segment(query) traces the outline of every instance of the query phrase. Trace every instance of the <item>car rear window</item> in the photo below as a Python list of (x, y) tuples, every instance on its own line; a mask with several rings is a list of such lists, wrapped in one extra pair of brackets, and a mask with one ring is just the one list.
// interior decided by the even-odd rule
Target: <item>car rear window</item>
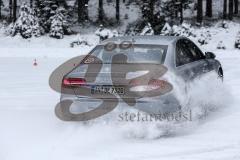
[(112, 60), (113, 56), (120, 54), (123, 54), (127, 56), (127, 63), (145, 63), (162, 64), (164, 61), (167, 50), (167, 46), (163, 45), (155, 45), (135, 44), (129, 48), (125, 49), (120, 49), (122, 48), (117, 46), (113, 49), (106, 49), (106, 46), (100, 45), (95, 48), (90, 54), (90, 55), (95, 56), (101, 60), (104, 64), (109, 64), (113, 63)]

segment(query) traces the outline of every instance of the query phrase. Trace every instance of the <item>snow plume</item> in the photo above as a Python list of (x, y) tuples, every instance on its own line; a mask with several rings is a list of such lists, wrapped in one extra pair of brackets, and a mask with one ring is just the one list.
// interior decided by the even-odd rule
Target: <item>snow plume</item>
[(187, 109), (185, 110), (191, 109), (193, 114), (193, 119), (198, 120), (208, 116), (212, 111), (217, 111), (217, 110), (228, 106), (226, 105), (230, 104), (231, 98), (229, 91), (225, 85), (220, 78), (215, 78), (218, 76), (215, 72), (211, 72), (208, 74), (203, 76), (196, 79), (192, 82), (188, 84), (187, 88), (186, 99), (182, 99), (181, 102), (184, 110)]
[[(121, 135), (126, 138), (149, 139), (155, 139), (165, 137), (178, 136), (193, 131), (194, 128), (199, 127), (199, 124), (208, 119), (213, 115), (217, 116), (217, 113), (223, 108), (227, 108), (231, 101), (231, 96), (227, 87), (222, 81), (218, 76), (215, 72), (209, 72), (209, 74), (199, 77), (192, 81), (186, 84), (183, 80), (169, 74), (166, 78), (168, 79), (171, 84), (173, 84), (174, 88), (173, 92), (178, 99), (181, 106), (181, 112), (191, 117), (192, 118), (187, 120), (173, 121), (164, 120), (162, 121), (132, 121), (134, 122), (128, 121), (123, 122), (115, 121), (109, 125), (118, 130)], [(146, 113), (142, 113), (137, 110), (132, 109), (128, 107), (118, 107), (117, 112), (116, 110), (108, 115), (113, 117), (109, 118), (112, 120), (117, 114), (126, 112), (131, 113), (140, 113), (143, 115)]]

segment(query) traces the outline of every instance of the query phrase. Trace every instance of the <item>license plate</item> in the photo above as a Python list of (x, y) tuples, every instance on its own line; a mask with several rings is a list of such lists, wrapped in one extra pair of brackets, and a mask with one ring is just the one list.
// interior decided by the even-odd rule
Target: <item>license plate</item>
[(91, 93), (94, 94), (115, 94), (124, 95), (125, 93), (124, 87), (120, 87), (116, 86), (117, 87), (113, 86), (92, 86), (91, 89)]

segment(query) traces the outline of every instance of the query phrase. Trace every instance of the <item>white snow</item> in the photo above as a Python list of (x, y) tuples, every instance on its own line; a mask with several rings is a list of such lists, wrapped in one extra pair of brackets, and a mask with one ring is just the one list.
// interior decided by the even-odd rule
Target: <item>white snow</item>
[[(139, 159), (156, 160), (162, 159), (173, 160), (177, 160), (181, 159), (188, 160), (236, 160), (240, 159), (240, 85), (240, 50), (234, 49), (235, 32), (238, 32), (239, 25), (235, 27), (230, 25), (233, 29), (219, 31), (215, 28), (211, 29), (211, 33), (217, 31), (208, 45), (202, 47), (217, 54), (217, 58), (222, 62), (225, 77), (223, 85), (219, 86), (214, 83), (204, 85), (204, 78), (199, 88), (193, 88), (198, 85), (193, 83), (192, 95), (196, 97), (200, 100), (205, 99), (202, 106), (198, 101), (191, 102), (201, 106), (194, 109), (202, 109), (204, 102), (213, 103), (217, 105), (217, 109), (210, 111), (208, 115), (199, 119), (194, 119), (194, 121), (175, 124), (173, 123), (118, 122), (113, 120), (106, 122), (100, 120), (94, 123), (86, 124), (75, 122), (65, 122), (58, 120), (54, 114), (54, 108), (59, 99), (59, 94), (51, 90), (48, 84), (48, 79), (52, 71), (60, 64), (74, 56), (87, 53), (92, 47), (84, 46), (77, 48), (69, 48), (70, 43), (77, 37), (67, 36), (62, 40), (50, 39), (46, 37), (41, 37), (37, 39), (25, 40), (19, 38), (0, 37), (0, 98), (1, 102), (0, 109), (0, 160), (11, 160), (22, 159), (27, 160), (68, 159), (75, 160), (73, 159), (93, 160), (97, 159), (108, 160), (120, 160), (124, 159), (131, 160)], [(227, 50), (216, 50), (217, 43), (222, 39), (226, 46)], [(33, 66), (35, 57), (39, 65)], [(203, 88), (208, 89), (208, 93), (205, 93)]]

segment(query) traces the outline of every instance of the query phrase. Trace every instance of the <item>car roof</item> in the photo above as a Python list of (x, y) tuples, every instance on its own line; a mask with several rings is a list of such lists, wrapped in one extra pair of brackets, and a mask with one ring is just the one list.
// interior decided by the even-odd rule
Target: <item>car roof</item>
[(167, 45), (171, 44), (177, 40), (181, 38), (182, 37), (172, 36), (123, 36), (121, 37), (116, 37), (110, 38), (101, 42), (100, 45), (104, 45), (110, 42), (119, 43), (123, 42), (124, 41), (133, 41), (135, 45), (136, 44), (144, 44), (161, 45)]

